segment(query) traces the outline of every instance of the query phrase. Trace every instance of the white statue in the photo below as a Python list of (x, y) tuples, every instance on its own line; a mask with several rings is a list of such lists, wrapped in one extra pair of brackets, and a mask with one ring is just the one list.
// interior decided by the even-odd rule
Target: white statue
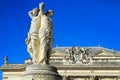
[(52, 10), (48, 10), (45, 14), (44, 11), (44, 7), (43, 2), (41, 5), (40, 3), (40, 8), (41, 22), (41, 26), (39, 30), (39, 34), (40, 46), (40, 53), (39, 51), (40, 55), (38, 59), (40, 60), (37, 62), (45, 64), (49, 64), (49, 60), (52, 50), (53, 36), (53, 30), (52, 25), (53, 27), (52, 21), (50, 17), (53, 15), (53, 11)]
[(36, 57), (39, 51), (39, 36), (38, 38), (39, 33), (40, 23), (40, 18), (39, 9), (35, 8), (33, 10), (29, 12), (29, 15), (32, 20), (31, 23), (30, 29), (28, 34), (28, 38), (26, 40), (27, 46), (28, 44), (28, 49), (27, 49), (30, 54), (31, 58), (32, 56), (33, 63), (36, 63)]
[(52, 49), (53, 34), (51, 33), (53, 32), (52, 27), (52, 23), (51, 18), (50, 18), (53, 14), (52, 10), (48, 10), (47, 13), (44, 13), (44, 3), (40, 3), (39, 8), (40, 9), (34, 8), (31, 12), (30, 10), (29, 14), (32, 20), (31, 22), (31, 26), (28, 34), (28, 39), (27, 37), (26, 42), (28, 46), (28, 53), (29, 51), (31, 58), (32, 56), (33, 63), (48, 64), (49, 64), (49, 60)]

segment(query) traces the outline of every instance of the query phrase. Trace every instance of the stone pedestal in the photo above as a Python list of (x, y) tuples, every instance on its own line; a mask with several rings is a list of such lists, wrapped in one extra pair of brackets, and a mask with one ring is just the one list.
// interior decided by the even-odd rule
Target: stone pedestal
[(58, 74), (57, 69), (56, 67), (48, 65), (44, 65), (32, 64), (34, 65), (30, 65), (26, 67), (26, 70), (23, 76), (23, 80), (62, 80), (62, 77)]

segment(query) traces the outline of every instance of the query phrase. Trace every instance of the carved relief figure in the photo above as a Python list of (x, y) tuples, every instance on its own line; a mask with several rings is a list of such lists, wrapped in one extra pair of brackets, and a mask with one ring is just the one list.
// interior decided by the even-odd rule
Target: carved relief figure
[(84, 52), (82, 59), (83, 64), (86, 64), (90, 62), (89, 54), (89, 52), (90, 54), (89, 49), (85, 49)]
[(71, 49), (66, 49), (66, 53), (70, 54), (69, 55), (69, 60), (68, 58), (69, 63), (75, 63), (74, 52), (74, 47)]

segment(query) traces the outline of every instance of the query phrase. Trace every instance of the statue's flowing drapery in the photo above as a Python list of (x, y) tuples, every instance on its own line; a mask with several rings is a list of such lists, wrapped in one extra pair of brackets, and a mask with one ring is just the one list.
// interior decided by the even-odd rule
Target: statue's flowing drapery
[(27, 37), (26, 42), (28, 46), (28, 52), (29, 52), (32, 59), (33, 63), (48, 64), (49, 64), (49, 61), (50, 55), (52, 51), (53, 35), (52, 21), (50, 17), (54, 14), (53, 13), (52, 10), (48, 10), (45, 14), (44, 11), (44, 3), (40, 3), (39, 8), (39, 9), (36, 8), (31, 11), (30, 12), (29, 14), (31, 18), (32, 19), (31, 24), (30, 30), (28, 34), (28, 39)]
[(41, 19), (42, 23), (41, 21), (41, 26), (39, 32), (40, 46), (40, 55), (39, 62), (42, 63), (43, 63), (45, 60), (47, 64), (51, 53), (52, 47), (53, 38), (53, 34), (51, 33), (53, 33), (52, 28), (52, 23), (49, 19), (48, 17), (43, 17), (43, 19)]

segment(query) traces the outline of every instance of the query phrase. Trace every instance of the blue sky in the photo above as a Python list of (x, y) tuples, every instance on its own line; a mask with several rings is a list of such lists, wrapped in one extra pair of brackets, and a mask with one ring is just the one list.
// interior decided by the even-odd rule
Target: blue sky
[(29, 29), (31, 20), (28, 15), (28, 11), (38, 6), (41, 1), (45, 3), (45, 10), (46, 12), (49, 8), (50, 9), (54, 10), (54, 16), (52, 17), (54, 24), (54, 41), (53, 48), (57, 45), (62, 47), (63, 46), (96, 46), (100, 45), (106, 48), (112, 49), (113, 48), (118, 51), (120, 51), (120, 46), (119, 48), (120, 42), (120, 35), (119, 37), (120, 31), (120, 1), (118, 0), (0, 0), (0, 35), (1, 33), (0, 42), (0, 65), (4, 64), (3, 63), (3, 59), (6, 54), (9, 58), (9, 63), (24, 63), (24, 60), (30, 57), (26, 49), (25, 38), (27, 37), (27, 33)]

